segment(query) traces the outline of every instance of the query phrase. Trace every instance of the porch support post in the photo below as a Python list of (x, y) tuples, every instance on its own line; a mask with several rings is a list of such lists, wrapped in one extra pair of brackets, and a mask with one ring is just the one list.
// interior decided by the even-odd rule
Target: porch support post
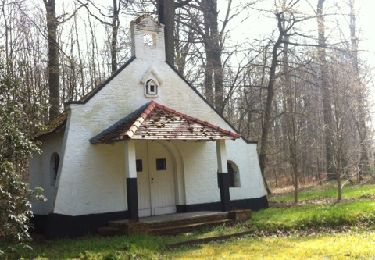
[(227, 167), (227, 156), (226, 145), (225, 140), (217, 140), (216, 143), (216, 150), (217, 158), (218, 170), (217, 175), (218, 173), (218, 181), (220, 190), (221, 210), (224, 211), (229, 211), (230, 209), (230, 196), (229, 183), (230, 181), (228, 172)]
[(137, 178), (136, 163), (135, 146), (134, 141), (130, 140), (126, 140), (124, 144), (125, 152), (125, 169), (127, 180), (127, 200), (129, 219), (134, 220), (138, 220), (138, 199)]

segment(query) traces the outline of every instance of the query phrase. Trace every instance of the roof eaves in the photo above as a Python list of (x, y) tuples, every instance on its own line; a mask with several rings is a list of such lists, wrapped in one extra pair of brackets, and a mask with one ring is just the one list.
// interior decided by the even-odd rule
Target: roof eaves
[(136, 110), (132, 112), (125, 117), (121, 119), (95, 136), (90, 139), (90, 143), (92, 144), (96, 144), (101, 142), (102, 138), (103, 138), (114, 131), (118, 130), (124, 126), (126, 124), (131, 122), (133, 124), (143, 113), (149, 106), (151, 102), (148, 102)]
[(56, 118), (47, 124), (45, 129), (36, 134), (33, 138), (35, 140), (39, 139), (43, 137), (56, 132), (60, 130), (60, 129), (64, 129), (65, 127), (68, 116), (68, 112), (67, 111), (63, 111), (65, 112), (60, 113)]
[(95, 136), (90, 139), (91, 144), (104, 143), (109, 143), (114, 141), (114, 136), (113, 134), (119, 131), (126, 131), (127, 138), (132, 138), (132, 135), (137, 131), (139, 127), (149, 116), (155, 109), (174, 114), (188, 121), (197, 123), (201, 125), (215, 130), (221, 133), (221, 135), (231, 139), (241, 138), (239, 134), (223, 129), (208, 122), (192, 117), (160, 104), (154, 101), (152, 101), (145, 104), (125, 117), (121, 119)]

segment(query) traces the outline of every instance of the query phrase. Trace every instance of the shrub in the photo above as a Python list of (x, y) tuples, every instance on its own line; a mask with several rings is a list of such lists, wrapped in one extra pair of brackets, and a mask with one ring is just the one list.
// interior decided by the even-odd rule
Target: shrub
[(6, 75), (0, 66), (0, 116), (1, 120), (0, 129), (0, 240), (9, 244), (19, 243), (23, 242), (29, 238), (29, 221), (32, 216), (31, 207), (29, 199), (33, 194), (22, 180), (23, 173), (27, 167), (27, 161), (32, 152), (38, 151), (37, 146), (28, 137), (28, 132), (32, 127), (27, 115), (24, 111), (23, 105), (20, 101), (17, 91), (17, 81)]

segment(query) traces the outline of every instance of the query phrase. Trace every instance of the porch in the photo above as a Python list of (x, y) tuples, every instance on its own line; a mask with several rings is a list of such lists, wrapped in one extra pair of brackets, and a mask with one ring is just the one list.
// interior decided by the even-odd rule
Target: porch
[[(206, 122), (181, 113), (154, 102), (149, 102), (95, 136), (91, 138), (90, 142), (95, 145), (103, 145), (116, 142), (123, 142), (124, 160), (124, 167), (126, 179), (126, 193), (128, 218), (133, 222), (139, 219), (139, 225), (131, 225), (141, 227), (149, 224), (141, 217), (146, 216), (176, 213), (178, 208), (186, 205), (182, 167), (183, 163), (178, 163), (178, 150), (173, 144), (177, 142), (192, 142), (197, 143), (216, 142), (216, 156), (217, 164), (208, 169), (217, 178), (220, 194), (221, 211), (226, 212), (230, 209), (229, 176), (227, 166), (227, 160), (226, 141), (240, 138), (238, 134), (223, 129)], [(217, 185), (216, 181), (210, 185)], [(121, 221), (125, 224), (130, 221)], [(211, 157), (216, 157), (214, 152)], [(193, 163), (189, 161), (184, 163)]]

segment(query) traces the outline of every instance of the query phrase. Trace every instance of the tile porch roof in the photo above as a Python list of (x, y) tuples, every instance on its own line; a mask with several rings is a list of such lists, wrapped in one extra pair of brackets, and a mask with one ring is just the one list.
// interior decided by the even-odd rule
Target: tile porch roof
[(109, 143), (118, 141), (131, 139), (152, 140), (187, 140), (208, 141), (224, 139), (236, 139), (240, 137), (239, 134), (226, 130), (209, 123), (187, 115), (152, 101), (147, 103), (95, 136), (90, 139), (91, 144), (104, 143)]

